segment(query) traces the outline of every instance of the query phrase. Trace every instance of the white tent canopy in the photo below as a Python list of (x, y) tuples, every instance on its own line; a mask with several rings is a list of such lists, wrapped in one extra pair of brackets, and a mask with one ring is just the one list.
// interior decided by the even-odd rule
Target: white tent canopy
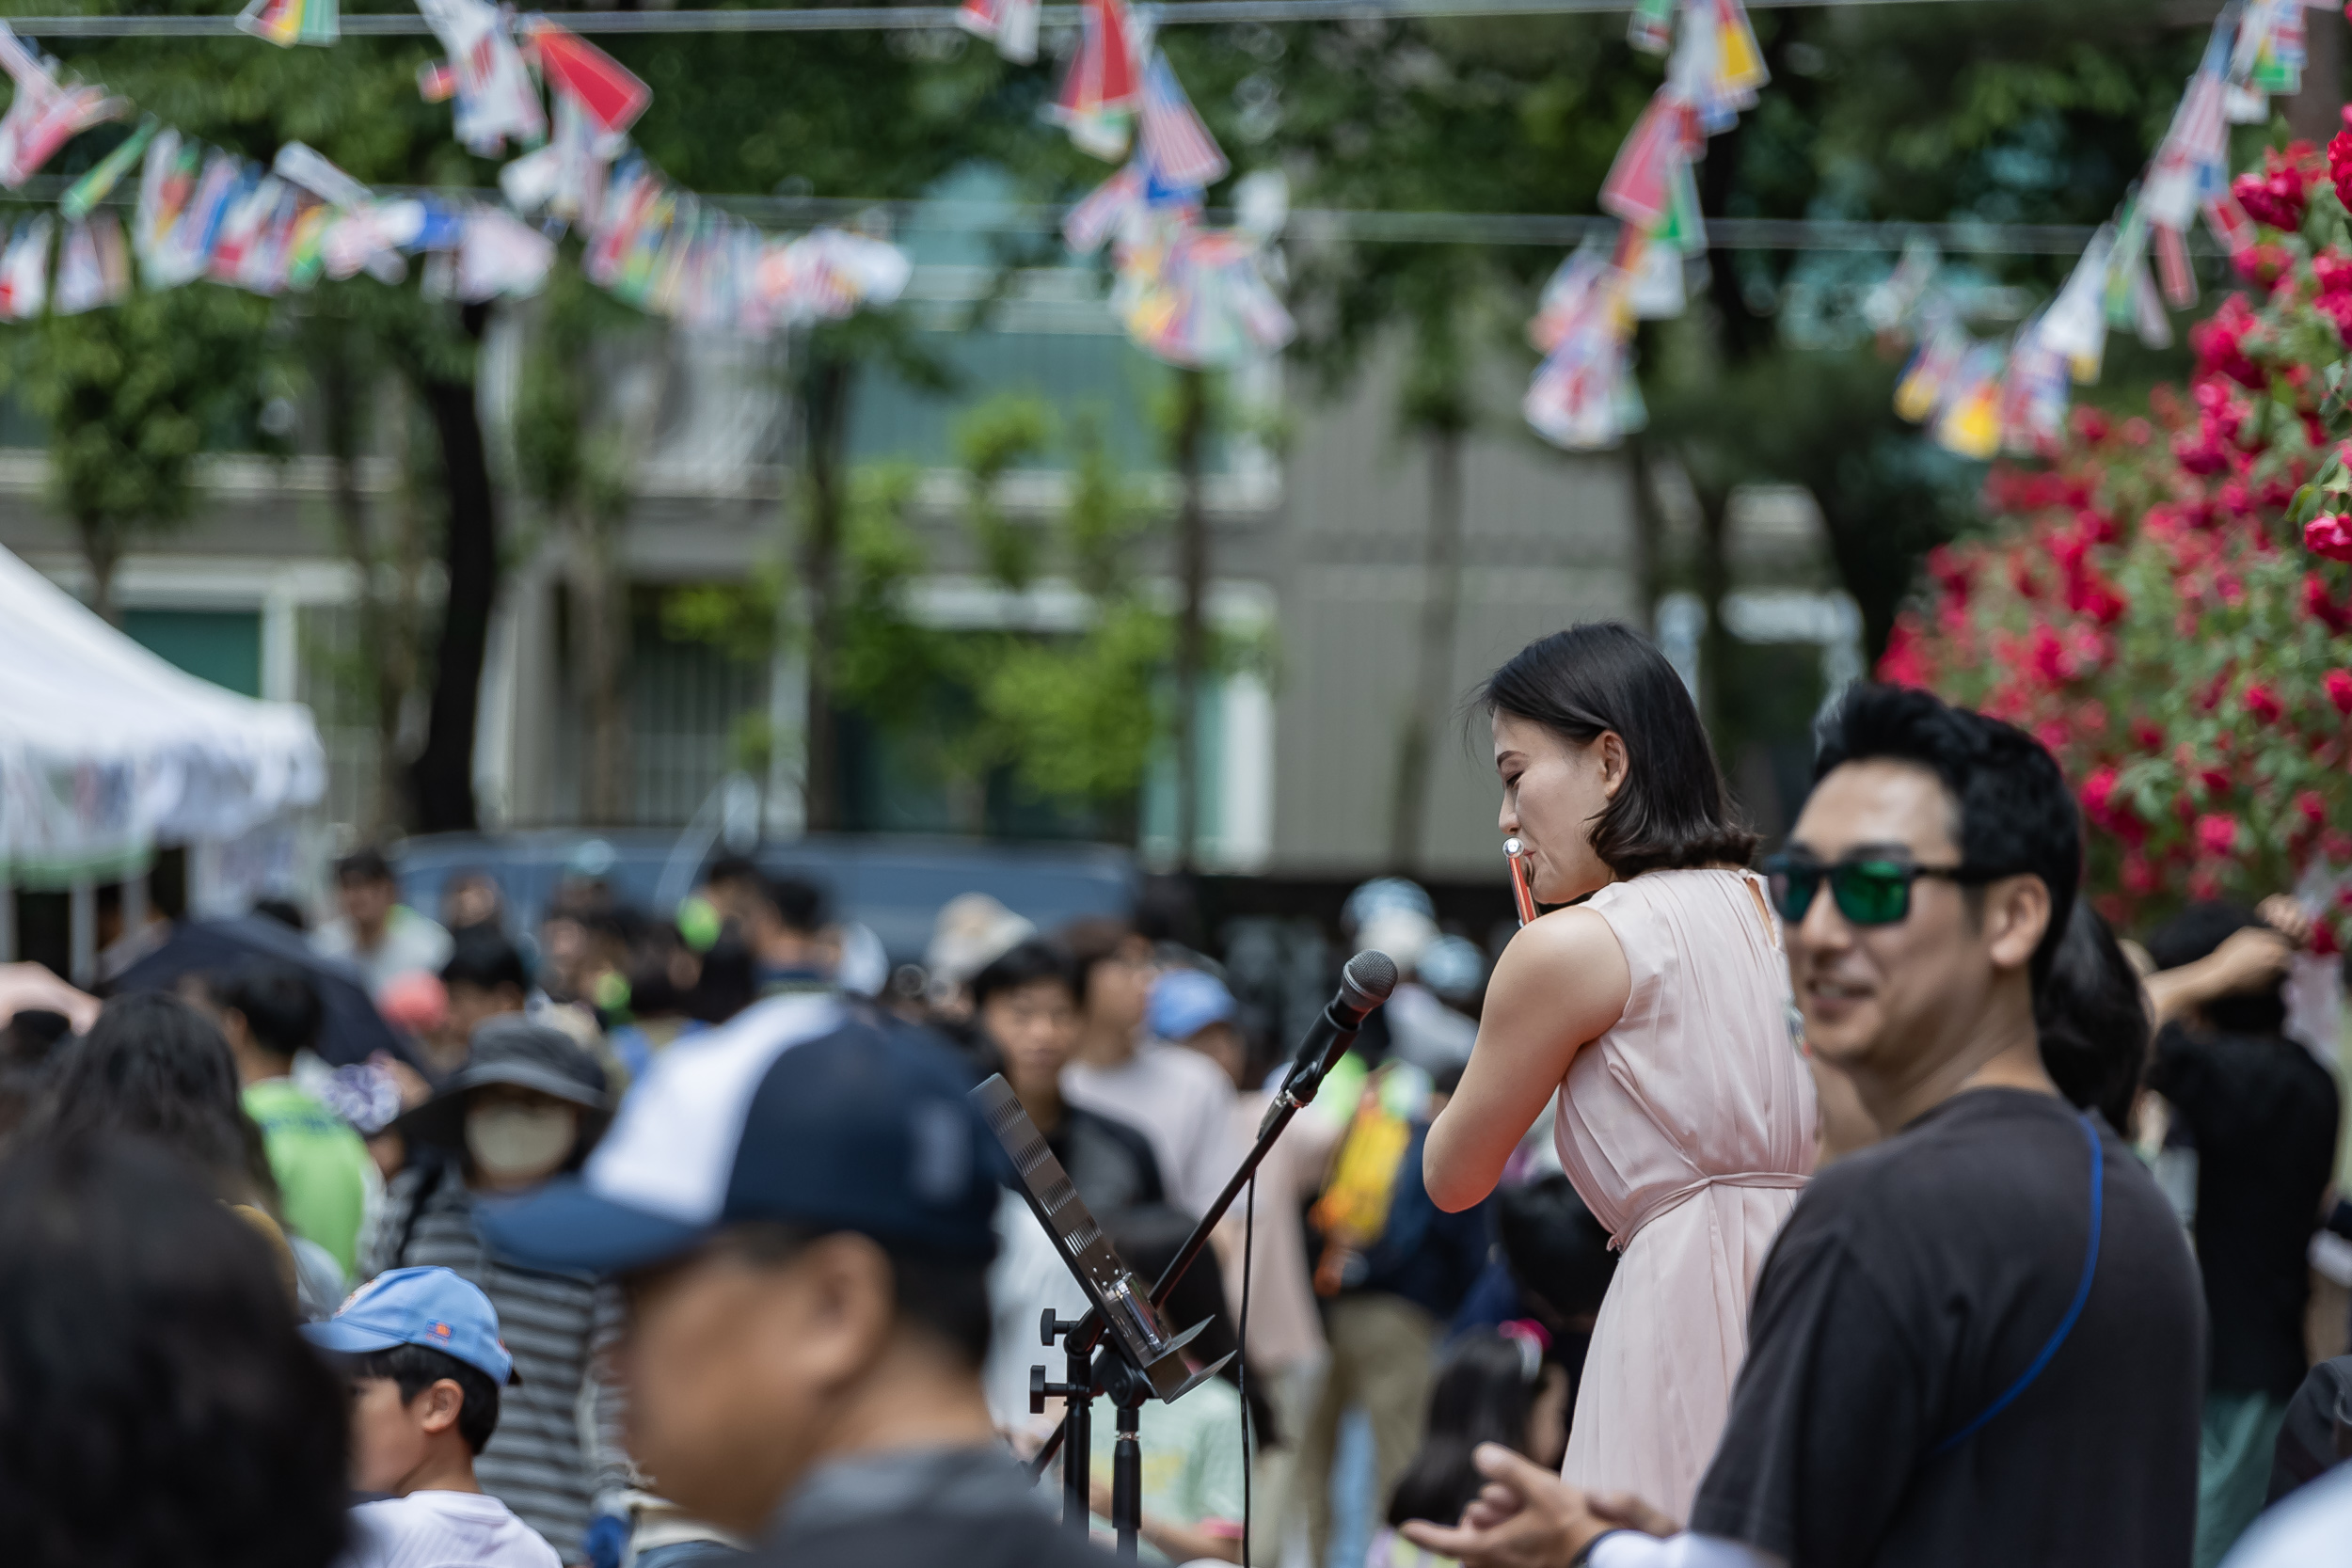
[(55, 881), (126, 869), (158, 844), (232, 839), (283, 811), (314, 803), (325, 792), (325, 756), (310, 713), (303, 705), (246, 699), (182, 671), (126, 637), (6, 549), (0, 549), (0, 878)]

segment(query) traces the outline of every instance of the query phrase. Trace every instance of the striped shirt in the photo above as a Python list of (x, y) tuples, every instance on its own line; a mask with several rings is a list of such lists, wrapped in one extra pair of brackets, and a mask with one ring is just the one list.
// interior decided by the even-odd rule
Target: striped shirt
[(481, 1485), (554, 1545), (566, 1563), (583, 1560), (582, 1538), (600, 1497), (616, 1497), (631, 1481), (619, 1433), (620, 1392), (600, 1371), (600, 1354), (618, 1334), (621, 1307), (616, 1289), (587, 1275), (532, 1272), (493, 1259), (475, 1227), (473, 1196), (453, 1164), (427, 1156), (395, 1178), (360, 1259), (363, 1278), (397, 1266), (445, 1266), (481, 1288), (492, 1303), (521, 1382), (503, 1389), (498, 1429), (474, 1466)]

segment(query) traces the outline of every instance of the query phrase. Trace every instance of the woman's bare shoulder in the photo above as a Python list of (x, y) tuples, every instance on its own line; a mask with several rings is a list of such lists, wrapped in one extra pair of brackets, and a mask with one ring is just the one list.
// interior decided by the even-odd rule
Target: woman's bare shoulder
[(1517, 932), (1498, 962), (1489, 988), (1489, 1006), (1498, 996), (1521, 1000), (1577, 998), (1612, 1021), (1622, 1011), (1630, 990), (1630, 969), (1616, 932), (1599, 912), (1583, 907), (1571, 907), (1548, 912)]

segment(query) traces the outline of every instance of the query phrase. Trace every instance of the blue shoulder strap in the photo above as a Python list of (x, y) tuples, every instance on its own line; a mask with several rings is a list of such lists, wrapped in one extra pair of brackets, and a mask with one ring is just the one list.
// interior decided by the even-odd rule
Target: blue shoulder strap
[(1938, 1444), (1931, 1451), (1935, 1456), (1947, 1452), (1968, 1439), (2017, 1399), (2042, 1373), (2072, 1331), (2085, 1307), (2095, 1276), (2101, 1243), (2104, 1179), (2103, 1152), (2097, 1131), (2088, 1113), (2078, 1118), (2089, 1147), (2090, 1168), (2088, 1245), (2078, 1286), (2072, 1301), (2057, 1329), (2021, 1376), (1979, 1414)]

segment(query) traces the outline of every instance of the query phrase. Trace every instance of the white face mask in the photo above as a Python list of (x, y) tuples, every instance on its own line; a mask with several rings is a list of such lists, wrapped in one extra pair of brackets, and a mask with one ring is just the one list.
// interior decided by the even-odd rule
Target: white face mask
[(578, 1136), (578, 1112), (562, 1105), (529, 1106), (496, 1104), (469, 1109), (465, 1123), (466, 1145), (479, 1169), (494, 1180), (512, 1181), (529, 1180), (552, 1174), (571, 1152)]

